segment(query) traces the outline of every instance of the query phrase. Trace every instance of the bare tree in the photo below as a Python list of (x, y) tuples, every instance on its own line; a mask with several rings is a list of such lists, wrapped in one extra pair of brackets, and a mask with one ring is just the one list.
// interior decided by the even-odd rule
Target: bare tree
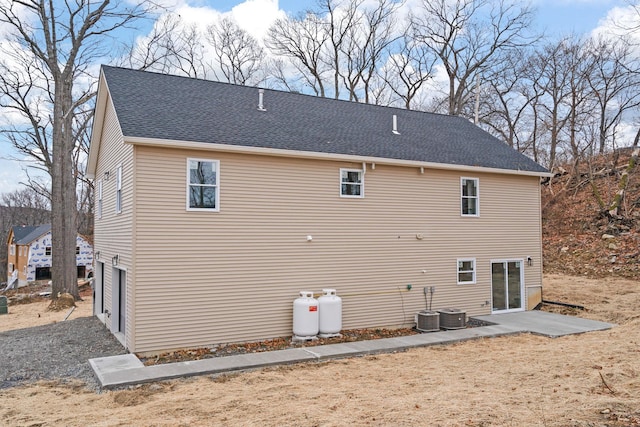
[(121, 60), (119, 65), (130, 68), (163, 73), (169, 73), (172, 69), (175, 43), (172, 37), (181, 30), (182, 20), (179, 15), (172, 14), (168, 14), (159, 18), (155, 23), (150, 33), (139, 41), (131, 43), (127, 51), (120, 54)]
[[(340, 47), (340, 54), (344, 63), (341, 67), (340, 76), (345, 87), (348, 91), (350, 100), (359, 101), (361, 97), (358, 92), (360, 88), (365, 103), (371, 103), (371, 84), (378, 71), (382, 59), (389, 47), (397, 38), (394, 34), (396, 24), (394, 15), (402, 3), (385, 0), (378, 0), (369, 7), (365, 3), (356, 13), (361, 16), (348, 29), (347, 34)], [(349, 7), (356, 7), (356, 3), (352, 2)]]
[[(210, 25), (207, 29), (207, 35), (219, 66), (222, 77), (228, 82), (242, 85), (258, 83), (264, 79), (260, 74), (263, 70), (263, 61), (264, 53), (262, 48), (257, 41), (246, 31), (240, 28), (235, 22), (228, 18), (222, 18), (218, 23)], [(213, 71), (217, 79), (222, 80), (216, 71), (215, 65)]]
[(427, 46), (417, 41), (412, 36), (409, 28), (403, 36), (394, 46), (397, 50), (395, 51), (389, 50), (386, 64), (382, 68), (382, 77), (387, 84), (388, 88), (400, 99), (404, 108), (411, 109), (415, 107), (414, 101), (420, 90), (426, 82), (433, 78), (434, 72), (434, 68), (437, 58)]
[(535, 105), (539, 108), (537, 112), (537, 118), (549, 134), (548, 143), (548, 159), (547, 168), (552, 169), (556, 164), (557, 152), (565, 126), (569, 120), (570, 112), (567, 107), (567, 100), (569, 96), (569, 78), (566, 61), (566, 54), (570, 49), (571, 39), (564, 39), (556, 43), (551, 43), (544, 46), (533, 55), (529, 63), (533, 73), (539, 75), (535, 82), (537, 92), (543, 94), (540, 102)]
[(77, 204), (76, 191), (77, 165), (73, 162), (78, 143), (78, 129), (86, 126), (87, 120), (83, 116), (92, 110), (85, 105), (93, 99), (95, 88), (90, 84), (96, 80), (91, 73), (94, 59), (108, 57), (111, 41), (106, 35), (147, 14), (149, 3), (138, 5), (122, 1), (98, 1), (78, 0), (63, 3), (41, 0), (22, 0), (0, 3), (0, 23), (8, 30), (8, 41), (1, 47), (2, 55), (0, 74), (5, 75), (15, 70), (22, 83), (15, 79), (3, 82), (0, 91), (4, 107), (20, 115), (26, 124), (10, 128), (11, 142), (18, 148), (27, 147), (51, 177), (52, 235), (52, 253), (55, 263), (52, 267), (53, 297), (52, 305), (56, 307), (58, 293), (68, 292), (79, 298), (76, 277), (76, 262)]
[(522, 59), (526, 57), (526, 52), (522, 50), (515, 50), (501, 57), (498, 62), (500, 66), (492, 69), (490, 73), (485, 73), (481, 79), (485, 84), (477, 88), (482, 95), (478, 97), (479, 103), (480, 117), (479, 121), (483, 124), (494, 134), (511, 146), (521, 152), (528, 152), (532, 147), (530, 135), (532, 128), (531, 112), (532, 104), (536, 98), (528, 95), (527, 88), (531, 85), (527, 78), (527, 69), (522, 64)]
[(593, 71), (589, 76), (589, 83), (593, 97), (597, 104), (598, 128), (598, 153), (603, 154), (608, 143), (614, 148), (616, 129), (623, 117), (628, 111), (636, 109), (640, 104), (640, 92), (637, 88), (640, 84), (640, 65), (634, 56), (629, 45), (621, 41), (612, 41), (602, 38), (592, 42), (589, 49), (594, 58)]
[(472, 99), (473, 83), (476, 79), (476, 75), (491, 65), (491, 60), (504, 51), (525, 45), (531, 42), (525, 33), (529, 27), (533, 14), (527, 6), (521, 7), (519, 2), (511, 2), (507, 0), (421, 0), (420, 7), (411, 17), (418, 40), (423, 42), (438, 56), (448, 76), (448, 103), (447, 110), (449, 115), (460, 115), (465, 103)]
[(327, 34), (327, 42), (325, 46), (326, 53), (320, 57), (326, 64), (333, 74), (333, 86), (334, 98), (338, 99), (340, 95), (340, 80), (343, 48), (347, 42), (349, 35), (354, 33), (356, 27), (360, 26), (358, 9), (364, 0), (349, 0), (345, 1), (337, 0), (319, 0), (320, 10), (313, 13), (318, 16), (325, 16), (325, 25), (322, 26)]
[(273, 54), (285, 57), (290, 59), (293, 67), (297, 70), (299, 76), (318, 96), (325, 97), (325, 84), (324, 80), (327, 70), (323, 60), (323, 52), (329, 36), (325, 29), (323, 19), (310, 11), (305, 15), (278, 19), (269, 29), (264, 42)]

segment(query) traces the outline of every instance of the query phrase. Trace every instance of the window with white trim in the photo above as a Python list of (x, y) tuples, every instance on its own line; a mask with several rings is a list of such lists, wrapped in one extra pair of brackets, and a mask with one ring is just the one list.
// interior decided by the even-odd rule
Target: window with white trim
[(120, 164), (117, 168), (116, 183), (116, 213), (121, 213), (122, 211), (122, 167)]
[(457, 284), (476, 284), (476, 262), (475, 258), (470, 258), (466, 259), (457, 259)]
[(479, 216), (479, 180), (476, 178), (467, 178), (463, 177), (461, 180), (461, 216)]
[(103, 197), (103, 192), (102, 194), (103, 186), (103, 182), (101, 178), (97, 183), (96, 194), (97, 198), (96, 209), (96, 214), (97, 218), (101, 218), (102, 217)]
[(16, 245), (14, 244), (13, 243), (10, 247), (10, 255), (14, 256), (16, 251)]
[(340, 184), (340, 193), (341, 197), (353, 197), (360, 198), (364, 197), (364, 174), (362, 170), (356, 169), (340, 169), (340, 175), (341, 179)]
[(187, 159), (187, 210), (196, 210), (219, 211), (219, 161), (215, 160), (197, 159)]

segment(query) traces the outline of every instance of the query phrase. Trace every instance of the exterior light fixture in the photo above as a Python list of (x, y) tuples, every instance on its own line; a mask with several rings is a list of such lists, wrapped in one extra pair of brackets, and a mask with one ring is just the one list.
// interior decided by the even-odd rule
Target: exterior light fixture
[(116, 255), (112, 257), (112, 264), (113, 266), (117, 266), (119, 261), (119, 255)]

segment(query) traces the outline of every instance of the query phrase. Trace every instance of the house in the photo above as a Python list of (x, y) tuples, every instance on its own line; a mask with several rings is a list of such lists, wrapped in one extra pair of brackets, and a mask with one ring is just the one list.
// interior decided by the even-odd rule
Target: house
[[(7, 241), (8, 249), (8, 287), (14, 286), (18, 287), (25, 286), (31, 281), (51, 279), (52, 254), (51, 249), (51, 223), (35, 226), (15, 226), (10, 229)], [(76, 240), (76, 258), (78, 278), (85, 278), (91, 275), (93, 270), (93, 248), (87, 239), (79, 233)]]
[(456, 308), (475, 315), (531, 309), (541, 301), (542, 271), (540, 181), (549, 171), (462, 118), (309, 96), (300, 94), (103, 66), (101, 72), (88, 163), (88, 175), (95, 180), (96, 314), (130, 351), (144, 353), (292, 335), (292, 303), (302, 290), (320, 293), (323, 288), (335, 288), (343, 303), (343, 328), (413, 326), (415, 313), (426, 308), (426, 287), (435, 286), (431, 309)]

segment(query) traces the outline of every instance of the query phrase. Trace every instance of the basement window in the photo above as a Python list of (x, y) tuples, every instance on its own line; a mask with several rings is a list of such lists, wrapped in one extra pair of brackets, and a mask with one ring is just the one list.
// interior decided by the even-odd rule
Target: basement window
[(457, 284), (476, 284), (476, 261), (473, 257), (468, 259), (457, 259)]
[(364, 192), (363, 171), (355, 169), (340, 169), (340, 174), (341, 178), (340, 185), (340, 193), (341, 197), (349, 197), (360, 198), (364, 197)]
[(196, 210), (219, 211), (219, 161), (215, 160), (187, 159), (187, 210)]

